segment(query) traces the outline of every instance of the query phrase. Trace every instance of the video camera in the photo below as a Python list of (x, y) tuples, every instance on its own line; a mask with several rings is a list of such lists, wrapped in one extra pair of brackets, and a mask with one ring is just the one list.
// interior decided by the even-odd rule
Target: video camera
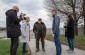
[[(22, 16), (27, 16), (25, 15), (27, 14), (21, 13), (20, 15), (20, 19), (22, 19)], [(24, 17), (25, 21), (27, 19)]]

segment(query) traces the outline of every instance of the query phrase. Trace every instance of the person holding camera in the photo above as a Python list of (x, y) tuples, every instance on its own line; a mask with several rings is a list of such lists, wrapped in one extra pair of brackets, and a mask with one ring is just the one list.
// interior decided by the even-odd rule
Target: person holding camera
[(19, 37), (21, 34), (20, 26), (19, 21), (20, 23), (21, 19), (18, 19), (17, 14), (19, 11), (19, 10), (18, 6), (13, 6), (13, 8), (7, 11), (6, 12), (6, 23), (7, 33), (7, 37), (10, 38), (11, 38), (11, 42), (10, 51), (10, 55), (17, 55), (17, 50), (19, 43)]
[(29, 33), (30, 29), (30, 25), (29, 21), (30, 23), (30, 18), (28, 17), (24, 17), (24, 15), (21, 16), (22, 21), (20, 22), (21, 28), (21, 33), (20, 42), (24, 43), (23, 44), (22, 49), (22, 53), (24, 53), (28, 52), (26, 49), (27, 44), (30, 36), (29, 37), (30, 31)]
[(68, 14), (67, 25), (63, 27), (68, 30), (66, 32), (66, 37), (68, 42), (69, 48), (67, 51), (69, 51), (73, 52), (74, 50), (74, 37), (75, 39), (74, 32), (74, 21), (72, 16), (70, 14), (69, 16)]

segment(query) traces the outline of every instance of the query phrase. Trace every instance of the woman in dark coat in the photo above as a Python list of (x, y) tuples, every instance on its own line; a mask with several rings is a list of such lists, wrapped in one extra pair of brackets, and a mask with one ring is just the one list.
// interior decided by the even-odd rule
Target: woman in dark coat
[(67, 26), (65, 26), (63, 27), (67, 29), (66, 34), (67, 39), (69, 47), (69, 50), (67, 51), (74, 51), (74, 21), (71, 15), (68, 15), (68, 17)]

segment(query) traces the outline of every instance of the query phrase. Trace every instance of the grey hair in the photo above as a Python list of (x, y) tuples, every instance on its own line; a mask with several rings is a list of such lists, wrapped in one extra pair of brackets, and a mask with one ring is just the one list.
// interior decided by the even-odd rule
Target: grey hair
[(19, 10), (19, 7), (17, 6), (13, 6), (14, 11), (15, 10)]

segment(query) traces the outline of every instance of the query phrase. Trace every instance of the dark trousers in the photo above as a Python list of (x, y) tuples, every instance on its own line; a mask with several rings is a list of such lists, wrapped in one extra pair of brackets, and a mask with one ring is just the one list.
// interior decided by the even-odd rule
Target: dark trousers
[(11, 42), (10, 51), (10, 55), (17, 55), (17, 50), (19, 43), (19, 38), (11, 38)]
[(37, 35), (36, 38), (36, 48), (39, 49), (39, 41), (41, 38), (42, 48), (43, 50), (45, 46), (44, 41), (44, 37), (41, 35)]
[(24, 42), (23, 45), (22, 49), (22, 53), (24, 53), (26, 50), (26, 42)]

